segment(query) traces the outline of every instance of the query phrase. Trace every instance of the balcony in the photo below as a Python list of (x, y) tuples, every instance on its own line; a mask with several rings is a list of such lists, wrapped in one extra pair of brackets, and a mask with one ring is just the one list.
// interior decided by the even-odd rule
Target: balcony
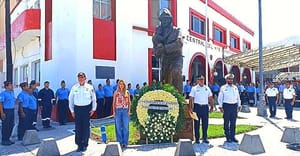
[[(16, 17), (14, 21), (12, 16), (11, 32), (11, 36), (13, 44), (11, 45), (14, 45), (16, 49), (18, 49), (25, 46), (26, 45), (33, 39), (40, 36), (40, 21), (41, 13), (40, 9), (25, 9), (20, 15)], [(0, 54), (5, 48), (5, 33), (1, 34), (0, 35)], [(10, 15), (13, 16), (13, 15), (14, 14)]]

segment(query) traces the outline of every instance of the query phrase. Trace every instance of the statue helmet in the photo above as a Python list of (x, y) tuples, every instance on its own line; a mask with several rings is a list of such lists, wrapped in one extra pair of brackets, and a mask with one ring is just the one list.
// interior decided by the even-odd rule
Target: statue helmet
[(172, 16), (171, 13), (167, 8), (163, 8), (162, 12), (159, 17), (159, 21), (160, 20), (164, 18), (171, 18), (172, 20)]

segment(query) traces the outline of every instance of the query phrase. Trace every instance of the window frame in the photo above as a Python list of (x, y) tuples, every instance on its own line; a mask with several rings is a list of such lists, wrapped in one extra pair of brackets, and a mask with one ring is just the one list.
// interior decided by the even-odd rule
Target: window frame
[[(156, 26), (152, 25), (152, 0), (148, 0), (148, 28), (149, 32), (148, 30), (148, 35), (151, 35), (152, 36), (155, 30)], [(171, 9), (170, 12), (171, 12), (173, 19), (173, 25), (176, 26), (177, 26), (177, 0), (170, 0), (171, 2), (171, 7), (170, 5)]]
[(40, 71), (41, 65), (41, 64), (40, 60), (35, 60), (37, 61), (33, 61), (31, 67), (32, 73), (31, 71), (32, 75), (32, 79), (38, 81), (40, 81), (41, 73), (41, 69)]
[[(200, 13), (195, 10), (191, 8), (190, 9), (189, 24), (189, 31), (190, 35), (194, 36), (201, 39), (205, 40), (206, 34), (206, 32), (207, 26), (210, 24), (206, 25), (206, 17)], [(193, 30), (193, 16), (197, 18), (204, 23), (204, 34), (199, 33)]]
[[(213, 22), (213, 41), (212, 39), (213, 44), (226, 48), (227, 48), (227, 29), (219, 24), (215, 22)], [(222, 33), (223, 34), (222, 38), (222, 42), (217, 41), (215, 38), (215, 28), (219, 29)]]
[(29, 76), (29, 65), (27, 64), (25, 64), (21, 66), (20, 69), (20, 78), (21, 82), (28, 82)]
[[(242, 49), (240, 50), (245, 51), (246, 51), (251, 49), (251, 43), (248, 41), (244, 39), (243, 40)], [(247, 48), (248, 47), (248, 48), (245, 49), (247, 50), (244, 50), (244, 46), (245, 44)]]
[[(106, 18), (101, 17), (102, 13), (101, 15), (101, 4), (104, 3), (100, 0), (93, 0), (93, 18), (104, 20), (108, 21), (112, 21), (113, 19), (112, 15), (113, 16), (112, 10), (113, 12), (112, 5), (113, 1), (112, 0), (108, 0), (110, 1), (110, 18), (104, 17)], [(94, 15), (94, 10), (95, 8), (94, 3), (99, 3), (97, 4), (99, 7), (99, 12), (97, 16)], [(109, 4), (108, 2), (107, 4)]]
[[(230, 31), (230, 42), (229, 46), (231, 51), (239, 53), (241, 51), (240, 48), (240, 36), (239, 36), (236, 34)], [(231, 44), (231, 38), (237, 39), (236, 40), (236, 47), (232, 47)]]

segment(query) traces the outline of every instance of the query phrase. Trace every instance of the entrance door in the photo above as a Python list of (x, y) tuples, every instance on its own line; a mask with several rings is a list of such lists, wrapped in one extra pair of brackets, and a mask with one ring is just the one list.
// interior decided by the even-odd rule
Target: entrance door
[(192, 65), (191, 74), (190, 76), (192, 84), (197, 82), (197, 77), (199, 77), (201, 75), (205, 76), (205, 67), (204, 63), (200, 60), (200, 57), (197, 57), (193, 60)]

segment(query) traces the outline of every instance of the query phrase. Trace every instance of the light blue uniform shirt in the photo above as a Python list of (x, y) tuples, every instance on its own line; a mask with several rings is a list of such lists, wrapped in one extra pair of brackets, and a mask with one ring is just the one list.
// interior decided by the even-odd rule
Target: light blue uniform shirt
[(104, 90), (102, 89), (103, 90), (98, 90), (96, 91), (96, 95), (97, 99), (105, 98), (104, 97)]
[(33, 94), (28, 94), (28, 99), (29, 103), (28, 108), (32, 110), (36, 110), (37, 108), (37, 100)]
[(0, 96), (0, 101), (2, 104), (4, 109), (14, 109), (15, 100), (16, 100), (14, 96), (14, 92), (9, 90), (6, 90), (2, 92)]
[(70, 93), (69, 89), (65, 88), (61, 88), (57, 89), (57, 90), (55, 94), (59, 101), (60, 100), (68, 100), (69, 93)]
[(25, 91), (20, 91), (22, 92), (18, 95), (17, 99), (18, 97), (18, 102), (21, 103), (22, 103), (22, 107), (24, 108), (28, 108), (29, 104), (29, 94)]
[(113, 97), (114, 90), (112, 86), (110, 85), (104, 85), (103, 88), (104, 92), (104, 96), (107, 97)]
[(134, 91), (131, 87), (130, 89), (127, 89), (130, 94), (130, 96), (133, 96), (134, 95)]

